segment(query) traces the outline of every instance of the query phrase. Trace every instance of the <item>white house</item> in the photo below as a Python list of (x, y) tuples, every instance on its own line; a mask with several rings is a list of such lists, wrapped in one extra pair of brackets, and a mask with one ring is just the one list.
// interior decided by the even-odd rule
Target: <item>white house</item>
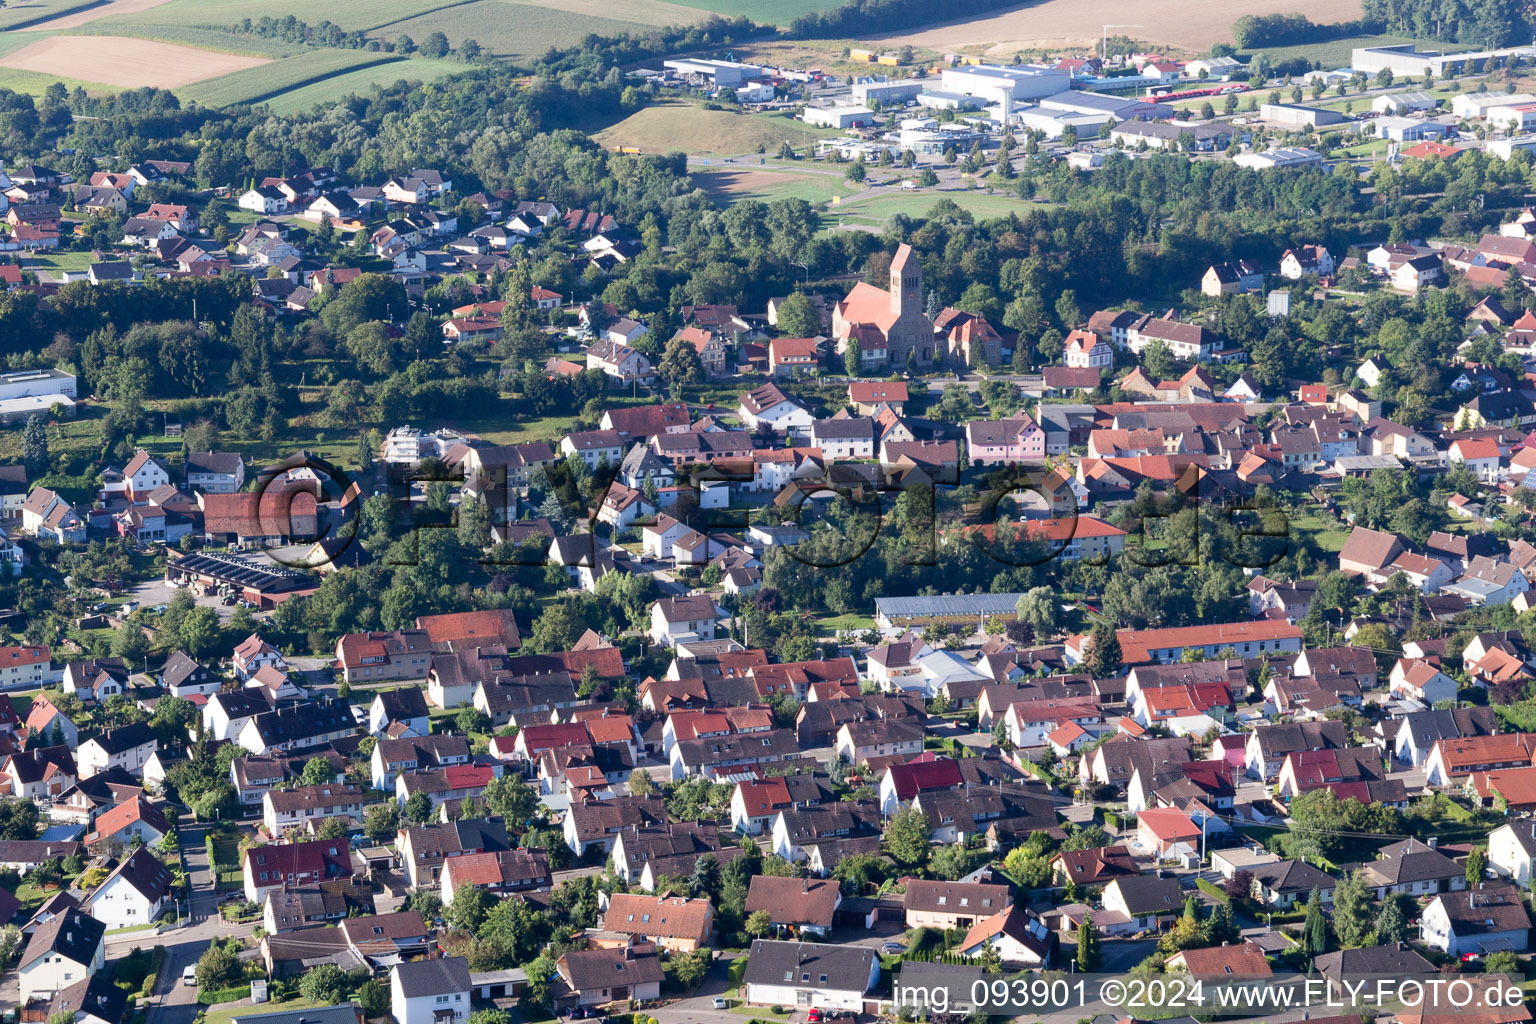
[(397, 964), (391, 969), (391, 1012), (397, 1024), (462, 1024), (469, 1018), (471, 998), (471, 982), (466, 960), (461, 957), (443, 957), (437, 959)]
[(1507, 950), (1519, 953), (1528, 950), (1530, 921), (1520, 891), (1509, 885), (1488, 885), (1484, 887), (1440, 894), (1425, 909), (1420, 920), (1420, 939), (1427, 946), (1458, 957), (1463, 954)]
[(123, 928), (152, 923), (158, 919), (170, 895), (171, 877), (169, 870), (148, 850), (140, 848), (126, 856), (101, 885), (82, 901), (81, 908), (111, 929)]
[(753, 942), (743, 979), (746, 1002), (751, 1005), (781, 1006), (862, 1013), (865, 995), (879, 980), (880, 962), (873, 947), (822, 943), (807, 943), (759, 939)]
[(1399, 658), (1389, 675), (1391, 693), (1413, 698), (1431, 707), (1442, 701), (1453, 701), (1457, 698), (1458, 685), (1455, 680), (1428, 662), (1412, 658)]
[(243, 209), (263, 214), (279, 214), (289, 212), (289, 199), (283, 192), (272, 186), (250, 188), (239, 197), (238, 206)]
[(112, 767), (120, 767), (134, 774), (141, 774), (143, 767), (158, 747), (157, 737), (146, 723), (133, 723), (91, 738), (81, 743), (75, 755), (81, 778), (88, 778)]
[(71, 908), (40, 925), (32, 935), (23, 952), (17, 969), (21, 1003), (25, 1003), (36, 996), (49, 996), (95, 974), (103, 968), (105, 923), (87, 916), (78, 909)]
[(710, 596), (701, 594), (657, 600), (652, 606), (650, 635), (657, 644), (670, 647), (685, 642), (714, 639), (719, 610)]
[(1536, 868), (1536, 821), (1525, 819), (1503, 825), (1489, 833), (1488, 864), (1501, 876), (1509, 879), (1523, 890), (1527, 887)]
[(738, 416), (748, 430), (768, 429), (780, 434), (799, 433), (810, 430), (814, 422), (812, 414), (785, 394), (777, 385), (769, 383), (742, 396), (737, 409)]

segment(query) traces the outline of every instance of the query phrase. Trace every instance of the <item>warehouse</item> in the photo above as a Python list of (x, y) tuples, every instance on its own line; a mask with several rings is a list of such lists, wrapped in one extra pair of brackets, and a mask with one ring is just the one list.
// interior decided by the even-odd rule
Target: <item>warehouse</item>
[(981, 65), (942, 69), (940, 91), (944, 93), (983, 96), (990, 103), (1006, 98), (1010, 100), (1038, 99), (1070, 90), (1070, 77), (1065, 70), (1033, 66), (1002, 67)]
[(850, 105), (826, 108), (807, 107), (802, 114), (802, 119), (805, 123), (839, 129), (868, 125), (874, 123), (875, 115), (867, 107)]
[(10, 423), (24, 420), (37, 413), (47, 416), (54, 405), (61, 407), (67, 415), (72, 415), (75, 406), (76, 376), (57, 369), (44, 368), (0, 373), (0, 422)]
[(1312, 165), (1321, 165), (1323, 161), (1321, 155), (1312, 150), (1299, 147), (1282, 147), (1266, 152), (1249, 152), (1240, 154), (1233, 158), (1233, 162), (1240, 166), (1258, 170), (1287, 169)]
[(1503, 67), (1511, 56), (1519, 56), (1528, 60), (1536, 56), (1536, 47), (1529, 46), (1449, 54), (1431, 50), (1419, 51), (1413, 43), (1397, 45), (1355, 48), (1352, 52), (1351, 67), (1372, 76), (1385, 70), (1399, 76), (1421, 77), (1427, 73), (1439, 78), (1462, 73), (1473, 63), (1486, 70)]
[(916, 99), (923, 90), (923, 82), (916, 78), (897, 81), (885, 80), (856, 82), (851, 86), (854, 103), (866, 106), (876, 102), (884, 106), (907, 103)]
[(707, 79), (716, 87), (739, 87), (745, 83), (764, 77), (764, 68), (757, 66), (725, 61), (705, 59), (678, 59), (664, 61), (664, 67), (681, 77)]
[(1436, 122), (1407, 117), (1383, 116), (1374, 121), (1376, 133), (1378, 137), (1401, 142), (1415, 142), (1440, 139), (1450, 132), (1449, 126)]
[(1266, 121), (1291, 125), (1303, 125), (1318, 127), (1340, 123), (1347, 119), (1342, 112), (1292, 104), (1275, 104), (1265, 103), (1260, 106), (1259, 113), (1261, 118)]

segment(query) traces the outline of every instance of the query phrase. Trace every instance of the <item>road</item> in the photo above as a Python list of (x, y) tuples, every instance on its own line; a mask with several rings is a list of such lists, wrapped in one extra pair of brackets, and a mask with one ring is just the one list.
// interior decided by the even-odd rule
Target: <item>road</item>
[[(201, 1007), (196, 1000), (196, 987), (182, 985), (182, 973), (187, 966), (195, 963), (214, 938), (226, 938), (249, 932), (248, 926), (225, 925), (218, 916), (215, 883), (208, 861), (206, 842), (208, 826), (185, 819), (180, 829), (191, 894), (190, 907), (184, 904), (180, 909), (186, 919), (182, 927), (157, 937), (153, 943), (166, 949), (166, 957), (149, 1000), (148, 1024), (191, 1024)], [(146, 935), (137, 933), (107, 939), (106, 955), (109, 961), (126, 954), (134, 947), (146, 945)]]

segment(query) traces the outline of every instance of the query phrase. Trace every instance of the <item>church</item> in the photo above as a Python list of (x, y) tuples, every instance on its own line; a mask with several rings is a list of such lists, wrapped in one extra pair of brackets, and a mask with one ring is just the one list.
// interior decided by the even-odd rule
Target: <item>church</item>
[(861, 281), (833, 309), (832, 329), (841, 353), (849, 343), (859, 345), (861, 367), (873, 369), (884, 366), (904, 367), (911, 353), (918, 366), (926, 368), (943, 359), (937, 350), (933, 324), (923, 311), (922, 273), (919, 261), (909, 245), (902, 243), (892, 259), (889, 272), (889, 290), (880, 289)]

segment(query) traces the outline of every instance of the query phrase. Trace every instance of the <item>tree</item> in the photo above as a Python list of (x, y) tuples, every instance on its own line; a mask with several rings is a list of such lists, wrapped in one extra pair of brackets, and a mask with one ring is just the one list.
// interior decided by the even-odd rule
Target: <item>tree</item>
[(504, 818), (509, 831), (519, 831), (533, 817), (538, 801), (537, 795), (519, 775), (506, 774), (492, 780), (485, 788), (485, 800), (493, 815)]
[(658, 374), (669, 383), (678, 386), (700, 383), (705, 377), (705, 370), (697, 350), (693, 343), (682, 337), (676, 337), (667, 342), (663, 355), (656, 368)]
[(471, 883), (464, 882), (455, 889), (452, 901), (447, 910), (446, 917), (449, 924), (468, 932), (475, 933), (484, 921), (492, 901), (489, 895), (482, 889), (478, 888)]
[(0, 967), (6, 966), (19, 950), (21, 946), (22, 934), (19, 927), (12, 925), (6, 925), (0, 928)]
[(1093, 923), (1085, 913), (1077, 931), (1077, 940), (1076, 963), (1078, 972), (1091, 972), (1097, 969), (1100, 956), (1099, 940)]
[(402, 808), (401, 815), (404, 820), (413, 824), (424, 825), (430, 823), (436, 815), (436, 810), (427, 794), (418, 792), (410, 796), (405, 802)]
[(926, 862), (930, 852), (931, 826), (924, 812), (916, 805), (909, 805), (892, 815), (886, 836), (887, 851), (898, 864), (910, 868), (919, 867)]
[(390, 1011), (390, 993), (380, 981), (370, 978), (359, 986), (355, 993), (355, 999), (358, 1005), (364, 1012), (366, 1018), (381, 1018)]
[(1305, 910), (1303, 933), (1303, 946), (1306, 953), (1314, 957), (1327, 951), (1327, 919), (1324, 915), (1318, 888), (1314, 887), (1311, 891)]
[(1094, 677), (1101, 678), (1118, 675), (1123, 663), (1123, 655), (1117, 635), (1112, 625), (1106, 620), (1101, 619), (1093, 627), (1083, 659), (1084, 669)]
[(421, 45), (420, 50), (423, 56), (435, 59), (441, 59), (449, 53), (449, 43), (443, 32), (436, 31), (428, 35)]
[(1485, 882), (1488, 862), (1487, 853), (1482, 847), (1474, 847), (1468, 855), (1465, 866), (1465, 876), (1468, 888), (1475, 889)]
[(803, 338), (818, 336), (821, 332), (821, 318), (805, 292), (795, 291), (776, 307), (776, 328), (785, 336)]
[(1050, 636), (1055, 634), (1057, 627), (1058, 598), (1053, 588), (1041, 586), (1033, 588), (1021, 595), (1017, 603), (1016, 610), (1020, 619), (1028, 624), (1037, 636)]
[(127, 621), (115, 631), (112, 640), (112, 648), (113, 654), (131, 664), (137, 661), (142, 669), (149, 647), (149, 639), (143, 628), (135, 623)]
[(768, 933), (773, 926), (770, 913), (765, 910), (758, 910), (750, 914), (747, 918), (743, 929), (755, 938), (759, 938)]
[(635, 768), (629, 775), (629, 786), (630, 794), (636, 796), (650, 796), (656, 793), (655, 783), (648, 771), (643, 768)]
[(1360, 946), (1371, 929), (1371, 915), (1372, 900), (1371, 893), (1358, 869), (1351, 872), (1336, 885), (1333, 916), (1335, 931), (1341, 945), (1348, 947)]
[(487, 733), (491, 727), (491, 720), (484, 712), (472, 706), (466, 706), (457, 713), (454, 718), (455, 728), (461, 733), (467, 735), (471, 733)]
[(399, 816), (394, 800), (387, 800), (369, 808), (365, 815), (363, 825), (364, 832), (375, 844), (382, 845), (397, 835), (399, 827)]
[(336, 1005), (344, 999), (348, 991), (349, 985), (347, 975), (335, 964), (320, 964), (308, 970), (301, 978), (299, 984), (300, 992), (305, 999), (323, 1006)]
[(29, 478), (34, 479), (47, 473), (50, 465), (50, 456), (44, 417), (40, 414), (34, 414), (28, 418), (22, 437), (23, 461)]
[(1377, 916), (1376, 929), (1377, 943), (1388, 944), (1404, 941), (1407, 933), (1406, 923), (1400, 902), (1396, 894), (1390, 894), (1382, 904)]
[(215, 939), (198, 960), (195, 973), (197, 984), (200, 989), (213, 990), (227, 987), (239, 977), (239, 964), (234, 950), (229, 946)]
[(335, 777), (335, 771), (330, 761), (326, 757), (317, 756), (311, 758), (306, 762), (302, 771), (301, 781), (304, 786), (317, 786), (333, 781)]

